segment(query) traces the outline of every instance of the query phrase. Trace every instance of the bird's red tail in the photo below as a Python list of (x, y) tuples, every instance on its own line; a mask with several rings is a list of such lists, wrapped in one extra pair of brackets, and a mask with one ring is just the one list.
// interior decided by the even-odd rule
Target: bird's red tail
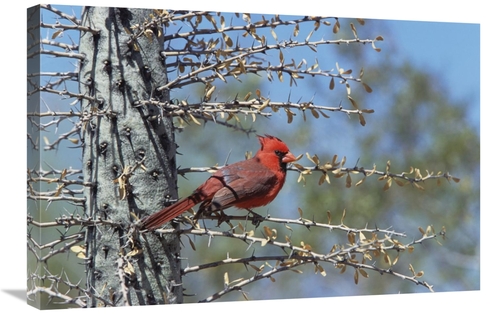
[(188, 210), (200, 202), (200, 199), (193, 195), (165, 208), (147, 217), (143, 222), (142, 229), (152, 230), (157, 228)]

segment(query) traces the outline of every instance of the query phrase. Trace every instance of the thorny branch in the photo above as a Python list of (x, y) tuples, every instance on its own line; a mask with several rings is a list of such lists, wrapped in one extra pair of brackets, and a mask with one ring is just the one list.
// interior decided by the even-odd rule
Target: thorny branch
[[(236, 76), (240, 74), (264, 72), (275, 72), (280, 76), (282, 72), (286, 72), (293, 78), (301, 79), (303, 75), (318, 76), (323, 76), (339, 78), (344, 82), (351, 80), (361, 83), (361, 79), (343, 75), (345, 73), (352, 73), (349, 71), (339, 71), (339, 73), (331, 73), (331, 71), (314, 71), (318, 66), (318, 64), (305, 70), (299, 70), (303, 63), (296, 65), (294, 60), (289, 64), (284, 64), (283, 56), (281, 58), (280, 65), (274, 66), (263, 66), (255, 62), (247, 64), (243, 61), (255, 54), (262, 53), (270, 50), (295, 47), (303, 45), (314, 46), (329, 44), (349, 43), (349, 41), (328, 41), (324, 40), (312, 43), (305, 43), (289, 42), (278, 45), (266, 45), (259, 47), (253, 47), (250, 49), (235, 49), (240, 53), (234, 56), (212, 63), (179, 63), (171, 64), (177, 66), (191, 66), (191, 71), (187, 74), (183, 76), (179, 76), (164, 86), (159, 87), (158, 90), (178, 88), (183, 86), (182, 81), (189, 81), (186, 85), (195, 82), (199, 74), (210, 71), (215, 71), (216, 74), (204, 78), (201, 82), (209, 82), (219, 78), (225, 81), (224, 76)], [(164, 57), (182, 55), (185, 51), (179, 52), (174, 51), (161, 53)], [(203, 51), (207, 54), (216, 54), (216, 51)], [(190, 54), (198, 55), (195, 50)], [(228, 70), (224, 74), (220, 73), (223, 70)], [(367, 40), (367, 42), (373, 42), (373, 40)], [(360, 42), (354, 40), (351, 42)]]
[(89, 32), (95, 35), (99, 34), (100, 30), (89, 28), (91, 27), (86, 27), (79, 24), (77, 25), (72, 25), (62, 24), (59, 22), (52, 24), (41, 22), (39, 27), (45, 28), (61, 30), (67, 31), (68, 30), (78, 31), (85, 32)]
[[(27, 294), (28, 300), (33, 300), (41, 293), (47, 294), (50, 300), (57, 298), (63, 300), (62, 302), (55, 302), (55, 304), (75, 304), (81, 307), (86, 307), (85, 298), (91, 296), (101, 301), (103, 305), (109, 306), (113, 306), (107, 299), (103, 298), (98, 294), (97, 294), (90, 288), (82, 287), (80, 282), (76, 283), (72, 283), (68, 278), (68, 275), (63, 271), (61, 275), (52, 274), (47, 268), (43, 268), (43, 272), (39, 270), (35, 270), (28, 279), (31, 283), (31, 289), (28, 289)], [(70, 296), (71, 291), (75, 291), (79, 294), (75, 297)], [(67, 292), (61, 293), (63, 287), (67, 288)], [(44, 286), (40, 283), (49, 283), (49, 286)], [(67, 278), (63, 279), (63, 274)], [(85, 294), (82, 297), (81, 293)]]
[[(50, 243), (45, 244), (41, 244), (37, 243), (35, 239), (28, 233), (28, 250), (31, 251), (34, 256), (36, 256), (38, 262), (46, 262), (52, 257), (58, 254), (64, 253), (68, 251), (71, 247), (79, 243), (84, 240), (84, 233), (80, 233), (70, 236), (65, 236), (58, 240), (56, 240)], [(44, 256), (38, 256), (38, 250), (42, 250), (46, 248), (50, 248), (50, 251)], [(62, 244), (60, 248), (54, 250), (54, 246)]]
[[(157, 87), (157, 91), (179, 89), (189, 84), (200, 83), (205, 85), (204, 103), (188, 105), (186, 100), (181, 101), (183, 108), (178, 108), (173, 104), (160, 103), (153, 99), (135, 101), (135, 106), (155, 105), (162, 107), (167, 115), (185, 117), (197, 124), (196, 118), (201, 115), (218, 123), (217, 115), (229, 114), (228, 120), (239, 115), (262, 115), (269, 116), (273, 112), (262, 112), (268, 105), (275, 112), (281, 109), (285, 111), (290, 123), (295, 115), (292, 110), (299, 111), (309, 111), (318, 119), (318, 112), (327, 117), (321, 110), (343, 112), (347, 114), (358, 114), (362, 126), (366, 123), (362, 114), (374, 112), (369, 109), (359, 109), (358, 105), (351, 95), (349, 81), (361, 83), (367, 92), (371, 92), (371, 88), (362, 80), (363, 69), (357, 78), (352, 76), (352, 70), (345, 70), (336, 63), (336, 71), (330, 70), (326, 71), (320, 70), (318, 61), (305, 69), (307, 63), (304, 59), (297, 64), (293, 59), (287, 62), (283, 54), (283, 50), (306, 46), (316, 51), (317, 47), (325, 45), (371, 44), (376, 51), (375, 43), (384, 39), (380, 36), (373, 39), (360, 39), (354, 27), (351, 23), (354, 39), (326, 40), (310, 41), (312, 34), (318, 30), (321, 25), (329, 26), (333, 23), (323, 17), (307, 17), (290, 20), (283, 20), (277, 14), (268, 20), (264, 18), (252, 23), (250, 14), (243, 14), (242, 18), (246, 25), (227, 25), (223, 16), (214, 17), (212, 12), (197, 12), (156, 10), (156, 15), (141, 25), (134, 25), (130, 30), (132, 42), (140, 36), (154, 36), (159, 25), (168, 27), (180, 21), (192, 29), (185, 33), (177, 32), (164, 36), (169, 43), (181, 39), (187, 42), (183, 49), (173, 48), (175, 44), (169, 44), (161, 54), (166, 59), (176, 58), (173, 62), (166, 60), (166, 67), (176, 70), (177, 75), (172, 76), (166, 85)], [(278, 102), (258, 96), (257, 100), (245, 104), (241, 99), (223, 103), (208, 103), (217, 86), (211, 84), (217, 80), (225, 82), (228, 76), (239, 80), (239, 76), (251, 73), (258, 74), (265, 71), (269, 81), (273, 81), (273, 74), (283, 81), (283, 73), (289, 74), (291, 86), (306, 76), (317, 77), (322, 76), (331, 78), (329, 88), (334, 90), (335, 84), (334, 79), (345, 85), (349, 99), (355, 110), (347, 110), (341, 107), (316, 106), (311, 102), (306, 103)], [(279, 40), (273, 29), (284, 25), (294, 25), (293, 35), (296, 39)], [(241, 33), (243, 37), (251, 36), (257, 44), (250, 47), (241, 46), (233, 41), (227, 34), (232, 32)], [(256, 56), (274, 50), (279, 51), (279, 63), (265, 66)], [(298, 39), (299, 27), (301, 23), (315, 23), (312, 32), (304, 39)], [(263, 28), (269, 28), (277, 44), (269, 44), (263, 35), (257, 32)], [(340, 27), (338, 19), (334, 18), (333, 32), (336, 33)], [(205, 19), (213, 27), (201, 28)], [(207, 40), (200, 35), (212, 35)]]
[(62, 195), (63, 196), (54, 196), (59, 192), (55, 191), (50, 191), (52, 192), (47, 192), (43, 195), (39, 195), (29, 194), (27, 198), (32, 200), (39, 201), (46, 201), (50, 202), (59, 201), (64, 201), (77, 205), (83, 205), (85, 202), (85, 198), (74, 197)]
[[(268, 227), (264, 227), (263, 233), (264, 237), (256, 237), (253, 230), (248, 231), (240, 224), (226, 231), (218, 231), (202, 228), (174, 229), (157, 229), (155, 233), (200, 236), (208, 237), (208, 245), (218, 237), (241, 240), (247, 244), (247, 251), (255, 245), (259, 248), (267, 245), (275, 247), (285, 254), (275, 255), (252, 256), (241, 258), (229, 258), (196, 266), (188, 266), (181, 271), (183, 275), (228, 264), (241, 264), (254, 269), (257, 273), (249, 278), (231, 284), (227, 284), (225, 289), (199, 302), (210, 302), (232, 291), (240, 291), (242, 287), (258, 280), (266, 278), (272, 279), (272, 275), (287, 270), (299, 271), (293, 269), (308, 264), (315, 266), (315, 271), (319, 272), (324, 276), (327, 272), (318, 264), (323, 263), (331, 264), (343, 272), (347, 266), (352, 267), (357, 272), (361, 269), (371, 270), (376, 272), (389, 274), (425, 287), (432, 291), (432, 286), (426, 282), (417, 279), (422, 276), (418, 274), (406, 275), (394, 270), (393, 266), (397, 263), (397, 258), (392, 261), (387, 252), (394, 251), (398, 253), (406, 251), (413, 251), (415, 245), (440, 236), (445, 236), (444, 229), (437, 234), (430, 225), (426, 231), (420, 228), (422, 234), (421, 238), (413, 240), (406, 244), (402, 243), (394, 237), (406, 237), (406, 234), (389, 229), (373, 228), (351, 228), (343, 223), (345, 212), (340, 225), (335, 225), (307, 220), (302, 217), (297, 219), (286, 219), (269, 217), (260, 217), (259, 222), (275, 223), (287, 225), (297, 225), (309, 228), (320, 228), (343, 231), (347, 235), (349, 243), (347, 246), (335, 244), (329, 252), (316, 252), (308, 245), (301, 242), (300, 246), (294, 245), (289, 237), (285, 236), (286, 242), (277, 241), (278, 235)], [(27, 246), (35, 255), (39, 261), (44, 261), (52, 256), (66, 251), (83, 239), (83, 234), (79, 233), (39, 246), (31, 237), (27, 238), (34, 246)], [(108, 225), (121, 229), (124, 225), (119, 225), (110, 220), (99, 219), (94, 220), (72, 215), (68, 217), (64, 216), (51, 223), (42, 223), (34, 221), (32, 217), (28, 217), (28, 223), (38, 227), (44, 227), (63, 226), (67, 229), (72, 226)], [(380, 256), (389, 260), (390, 268), (384, 268), (364, 262)], [(51, 248), (50, 252), (44, 257), (38, 257), (35, 248), (40, 249)], [(354, 257), (357, 253), (363, 256), (363, 262), (357, 261)], [(57, 245), (70, 240), (59, 249), (51, 250)], [(268, 261), (276, 260), (276, 266), (271, 266)], [(265, 268), (270, 266), (271, 270), (263, 272)], [(191, 245), (194, 249), (194, 243), (188, 238)], [(259, 266), (255, 266), (259, 262), (266, 262)], [(362, 273), (363, 277), (368, 277), (367, 273)], [(226, 217), (232, 221), (235, 217)], [(372, 234), (371, 238), (364, 234)], [(243, 232), (237, 233), (237, 228)]]
[(244, 101), (235, 100), (226, 102), (210, 102), (190, 103), (184, 102), (180, 104), (168, 104), (164, 102), (149, 100), (136, 101), (134, 105), (137, 106), (153, 105), (163, 108), (166, 116), (189, 116), (193, 114), (203, 115), (212, 118), (226, 114), (232, 117), (237, 114), (249, 115), (253, 117), (254, 122), (257, 115), (264, 116), (271, 116), (272, 112), (264, 112), (263, 109), (270, 108), (275, 112), (279, 109), (284, 109), (287, 113), (289, 121), (296, 115), (289, 109), (294, 109), (298, 111), (302, 111), (310, 110), (315, 117), (319, 117), (318, 112), (324, 117), (329, 118), (323, 111), (338, 112), (342, 112), (348, 115), (355, 114), (372, 113), (372, 110), (346, 109), (341, 106), (333, 107), (316, 105), (312, 102), (295, 103), (293, 102), (275, 102), (253, 99)]
[[(59, 57), (72, 58), (81, 60), (85, 59), (85, 56), (76, 52), (78, 49), (78, 45), (58, 42), (59, 41), (44, 39), (42, 39), (38, 42), (34, 43), (28, 47), (28, 51), (34, 51), (26, 56), (28, 59), (36, 57), (41, 54), (50, 55), (55, 57)], [(44, 46), (51, 46), (62, 49), (64, 51), (58, 51), (45, 49)], [(38, 49), (33, 49), (37, 47), (41, 47)]]
[(71, 51), (77, 51), (79, 47), (75, 44), (62, 43), (57, 41), (45, 39), (41, 39), (38, 43), (37, 41), (27, 48), (29, 50), (33, 48), (37, 47), (41, 45), (47, 45), (57, 47), (62, 49), (68, 52)]
[(77, 17), (73, 15), (73, 16), (67, 14), (63, 12), (49, 4), (40, 4), (40, 7), (46, 10), (54, 13), (62, 18), (71, 22), (76, 25), (80, 25), (81, 21), (76, 18)]
[(51, 222), (41, 222), (34, 220), (34, 218), (30, 216), (27, 217), (27, 223), (37, 227), (44, 228), (54, 227), (58, 226), (62, 226), (67, 229), (73, 226), (87, 227), (92, 226), (102, 225), (109, 226), (115, 228), (122, 228), (123, 226), (122, 224), (114, 222), (112, 219), (106, 219), (99, 217), (95, 220), (89, 217), (88, 218), (84, 218), (79, 215), (72, 215), (66, 216), (65, 214)]
[[(360, 232), (369, 233), (381, 233), (386, 234), (389, 236), (406, 237), (406, 234), (394, 231), (389, 229), (371, 228), (366, 227), (362, 228), (354, 228), (348, 227), (344, 224), (334, 225), (327, 223), (322, 223), (315, 220), (316, 219), (311, 220), (301, 217), (297, 219), (276, 218), (269, 216), (258, 216), (249, 218), (248, 216), (238, 216), (226, 215), (225, 218), (231, 221), (247, 221), (252, 220), (250, 222), (259, 224), (263, 222), (267, 222), (288, 225), (297, 225), (305, 227), (309, 229), (313, 227), (318, 228), (328, 229), (330, 232), (334, 230), (342, 231), (348, 233), (356, 233)], [(206, 217), (204, 215), (203, 219), (218, 220), (219, 217), (212, 216)]]
[[(91, 187), (96, 184), (89, 182), (83, 182), (82, 180), (68, 179), (68, 177), (81, 173), (81, 170), (69, 169), (58, 170), (53, 168), (49, 171), (41, 169), (36, 170), (34, 169), (28, 169), (27, 174), (27, 198), (37, 201), (44, 200), (50, 203), (56, 201), (65, 201), (77, 205), (83, 205), (85, 202), (85, 198), (76, 196), (76, 195), (83, 195), (83, 189), (79, 190), (75, 189), (70, 189), (69, 186), (75, 185), (85, 187)], [(43, 191), (37, 191), (36, 189), (41, 183), (50, 184), (55, 184), (56, 186), (55, 190)]]
[(60, 90), (54, 89), (46, 86), (42, 86), (37, 89), (35, 89), (29, 92), (28, 95), (30, 95), (34, 94), (38, 92), (45, 92), (58, 95), (60, 96), (64, 96), (68, 98), (84, 99), (88, 100), (92, 102), (96, 102), (95, 98), (84, 94), (72, 92), (67, 90)]
[(66, 293), (62, 293), (58, 291), (56, 287), (48, 287), (33, 285), (33, 288), (27, 291), (27, 296), (28, 300), (34, 300), (33, 297), (35, 297), (41, 293), (43, 293), (49, 296), (49, 300), (56, 298), (64, 300), (62, 302), (55, 302), (55, 304), (75, 304), (81, 307), (85, 307), (86, 304), (82, 297), (75, 298), (70, 296)]
[(65, 73), (36, 73), (28, 74), (28, 81), (30, 84), (35, 90), (30, 92), (30, 94), (33, 94), (39, 91), (37, 86), (38, 86), (36, 82), (33, 82), (35, 81), (29, 78), (33, 77), (43, 76), (54, 77), (59, 77), (58, 79), (54, 81), (50, 81), (45, 84), (45, 88), (48, 88), (53, 89), (58, 86), (67, 82), (72, 81), (76, 82), (77, 77), (76, 73), (72, 72), (69, 72)]
[[(241, 224), (226, 231), (216, 231), (204, 228), (174, 229), (159, 229), (154, 232), (161, 234), (170, 234), (200, 236), (208, 237), (208, 247), (218, 237), (241, 240), (247, 244), (247, 250), (269, 245), (278, 248), (282, 255), (261, 255), (257, 256), (252, 253), (251, 257), (229, 258), (229, 251), (226, 259), (195, 266), (188, 266), (181, 271), (183, 275), (228, 264), (239, 264), (252, 268), (256, 271), (254, 275), (246, 279), (240, 279), (230, 283), (226, 281), (224, 289), (198, 302), (210, 302), (232, 291), (241, 291), (242, 287), (258, 280), (266, 278), (273, 280), (272, 275), (283, 271), (292, 270), (302, 273), (297, 267), (309, 264), (315, 266), (315, 271), (325, 276), (326, 272), (320, 264), (325, 263), (330, 264), (344, 272), (347, 265), (355, 270), (355, 282), (357, 283), (360, 272), (363, 277), (368, 277), (367, 273), (359, 269), (367, 269), (383, 274), (389, 274), (425, 287), (432, 291), (432, 286), (426, 282), (418, 279), (423, 273), (416, 274), (410, 265), (411, 275), (406, 275), (396, 271), (392, 268), (397, 262), (400, 252), (413, 251), (415, 245), (431, 239), (435, 239), (438, 235), (444, 237), (446, 233), (444, 229), (437, 234), (430, 225), (427, 230), (419, 229), (422, 234), (421, 238), (413, 240), (406, 244), (402, 243), (394, 237), (406, 237), (406, 235), (389, 229), (351, 228), (342, 223), (337, 225), (313, 222), (304, 218), (290, 219), (273, 218), (269, 217), (259, 217), (259, 222), (278, 223), (287, 225), (295, 224), (307, 227), (324, 228), (331, 230), (340, 230), (345, 232), (348, 238), (349, 245), (334, 244), (329, 252), (317, 252), (310, 246), (301, 242), (300, 246), (294, 245), (289, 237), (285, 236), (286, 242), (277, 241), (278, 236), (276, 230), (264, 226), (263, 237), (254, 237), (254, 230), (247, 231)], [(388, 269), (365, 262), (379, 257), (384, 259), (389, 265)], [(388, 252), (395, 251), (398, 256), (391, 259)], [(362, 262), (355, 259), (356, 254), (363, 256)], [(273, 267), (268, 262), (273, 260), (277, 262)], [(255, 266), (257, 262), (265, 262), (261, 266)], [(194, 244), (188, 236), (189, 243), (194, 248)], [(263, 272), (266, 267), (272, 268), (268, 272)], [(227, 219), (233, 221), (233, 217), (228, 216)], [(236, 229), (240, 229), (243, 233), (237, 233)], [(371, 238), (364, 235), (371, 234)], [(379, 238), (380, 233), (383, 237)]]
[[(99, 117), (103, 117), (112, 118), (116, 116), (116, 113), (110, 110), (95, 110), (88, 112), (76, 112), (72, 110), (67, 112), (55, 112), (50, 110), (41, 113), (37, 112), (28, 112), (27, 116), (33, 126), (37, 127), (39, 131), (46, 131), (49, 127), (54, 125), (58, 127), (60, 123), (66, 119), (73, 117), (78, 117), (79, 121), (75, 122), (71, 121), (74, 125), (71, 130), (58, 136), (58, 138), (51, 142), (46, 138), (44, 137), (45, 144), (44, 149), (47, 150), (51, 150), (56, 149), (61, 142), (65, 140), (70, 140), (73, 144), (77, 144), (80, 140), (81, 129), (89, 126), (94, 118)], [(39, 117), (53, 117), (53, 119), (47, 122), (41, 123), (37, 123)], [(34, 140), (29, 133), (27, 138), (30, 138), (34, 147), (38, 148), (38, 140)], [(76, 136), (76, 138), (72, 138), (71, 136)]]
[[(428, 172), (426, 176), (422, 176), (419, 169), (411, 167), (410, 172), (395, 173), (387, 171), (382, 171), (376, 170), (376, 167), (369, 169), (357, 166), (351, 167), (344, 167), (330, 166), (333, 164), (328, 164), (326, 166), (314, 166), (306, 167), (296, 163), (287, 170), (299, 173), (299, 182), (304, 181), (305, 183), (305, 175), (310, 175), (315, 172), (323, 174), (319, 181), (319, 185), (326, 181), (329, 183), (329, 179), (327, 179), (329, 173), (336, 178), (341, 178), (347, 175), (346, 186), (351, 188), (352, 182), (351, 174), (362, 174), (363, 178), (354, 185), (361, 185), (367, 177), (374, 175), (379, 176), (379, 180), (386, 180), (386, 182), (392, 182), (388, 180), (395, 180), (400, 187), (405, 184), (398, 180), (401, 180), (408, 182), (420, 189), (424, 189), (419, 183), (429, 180), (437, 180), (444, 179), (448, 181), (452, 180), (456, 182), (460, 180), (448, 173), (443, 173), (439, 172), (435, 174)], [(178, 174), (183, 176), (188, 173), (205, 172), (212, 173), (223, 167), (221, 166), (214, 166), (210, 167), (200, 167), (178, 168)], [(386, 183), (383, 189), (388, 189), (391, 185)], [(414, 174), (414, 176), (410, 178), (409, 174)]]

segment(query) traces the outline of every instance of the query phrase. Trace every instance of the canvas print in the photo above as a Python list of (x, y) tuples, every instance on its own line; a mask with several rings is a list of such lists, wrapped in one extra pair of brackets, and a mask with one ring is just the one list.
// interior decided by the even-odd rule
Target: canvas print
[(114, 7), (85, 7), (43, 4), (27, 9), (27, 304), (40, 309), (116, 307), (126, 306), (353, 296), (409, 293), (416, 294), (480, 290), (479, 270), (479, 24), (381, 20), (351, 17), (273, 14)]

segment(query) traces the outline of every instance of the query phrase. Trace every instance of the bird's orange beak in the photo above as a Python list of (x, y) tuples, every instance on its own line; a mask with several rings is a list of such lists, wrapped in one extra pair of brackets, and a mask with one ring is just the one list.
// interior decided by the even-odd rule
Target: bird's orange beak
[(282, 162), (287, 163), (293, 162), (297, 160), (297, 158), (290, 152), (288, 152), (284, 157), (283, 155)]

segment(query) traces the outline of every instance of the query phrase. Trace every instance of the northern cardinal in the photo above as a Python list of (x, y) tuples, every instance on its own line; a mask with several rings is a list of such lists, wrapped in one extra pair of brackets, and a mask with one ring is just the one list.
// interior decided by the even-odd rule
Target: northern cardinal
[(232, 206), (242, 209), (249, 209), (266, 205), (275, 198), (285, 182), (287, 163), (297, 160), (285, 143), (276, 137), (267, 135), (258, 137), (262, 148), (252, 158), (222, 167), (218, 170), (189, 196), (145, 218), (142, 223), (142, 229), (154, 230), (199, 203), (201, 204), (196, 217), (204, 211), (210, 212), (222, 210)]

